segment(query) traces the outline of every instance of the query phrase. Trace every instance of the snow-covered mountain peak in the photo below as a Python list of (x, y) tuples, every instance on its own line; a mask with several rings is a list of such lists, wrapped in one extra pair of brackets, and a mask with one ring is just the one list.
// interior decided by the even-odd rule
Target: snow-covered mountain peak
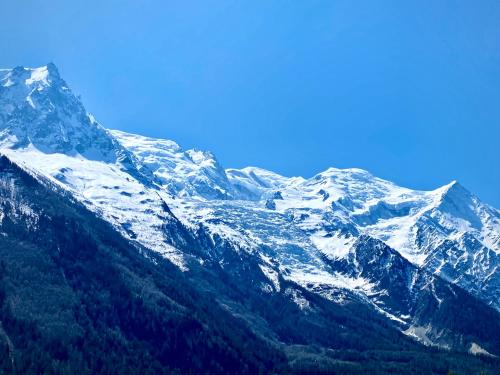
[(18, 66), (12, 69), (0, 69), (0, 77), (1, 86), (5, 87), (16, 86), (20, 86), (24, 85), (29, 87), (38, 86), (37, 88), (46, 87), (58, 82), (61, 80), (57, 67), (52, 63), (47, 64), (47, 65), (35, 68), (26, 68), (22, 66)]
[(47, 86), (60, 84), (65, 86), (63, 81), (60, 76), (58, 69), (54, 63), (48, 63), (47, 65), (36, 68), (24, 68), (24, 70), (30, 73), (30, 77), (25, 80), (25, 84), (32, 86), (34, 85)]
[(455, 180), (450, 183), (439, 189), (441, 194), (439, 201), (442, 208), (446, 207), (449, 209), (454, 210), (459, 209), (457, 210), (463, 211), (467, 209), (473, 209), (474, 206), (482, 205), (479, 199), (471, 193), (457, 181)]
[(454, 180), (449, 183), (435, 190), (435, 192), (441, 195), (440, 198), (442, 200), (446, 199), (463, 198), (468, 198), (472, 197), (471, 193), (456, 180)]
[(438, 218), (444, 226), (465, 231), (472, 230), (484, 233), (489, 228), (495, 231), (500, 230), (500, 215), (498, 210), (482, 202), (457, 181), (453, 181), (431, 193), (435, 196), (431, 211), (434, 218)]
[(205, 199), (228, 199), (233, 197), (233, 193), (224, 170), (211, 152), (195, 150), (183, 150), (179, 145), (172, 141), (163, 139), (156, 139), (115, 130), (109, 131), (125, 148), (129, 150), (150, 170), (169, 193), (175, 196), (186, 197), (193, 197)]
[(44, 153), (61, 153), (72, 156), (80, 156), (93, 160), (114, 161), (123, 156), (124, 151), (109, 133), (89, 115), (78, 97), (74, 95), (60, 75), (55, 65), (51, 64), (37, 68), (29, 68), (19, 67), (0, 71), (0, 146), (4, 148), (23, 149), (34, 149)]

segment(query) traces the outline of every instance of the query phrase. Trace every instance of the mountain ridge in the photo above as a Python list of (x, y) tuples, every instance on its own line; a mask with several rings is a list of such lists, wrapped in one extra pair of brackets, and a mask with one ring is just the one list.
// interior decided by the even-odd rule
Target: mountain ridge
[[(264, 306), (278, 300), (290, 309), (288, 302), (297, 308), (296, 313), (309, 324), (307, 316), (316, 310), (321, 321), (335, 309), (352, 305), (378, 315), (401, 334), (426, 344), (454, 350), (500, 355), (500, 344), (484, 326), (477, 326), (470, 313), (491, 320), (500, 316), (500, 274), (498, 270), (500, 247), (500, 212), (481, 201), (455, 181), (431, 191), (421, 191), (400, 187), (359, 168), (339, 169), (332, 167), (309, 178), (287, 177), (256, 167), (224, 169), (210, 151), (184, 150), (175, 142), (106, 129), (89, 114), (60, 77), (55, 66), (47, 68), (0, 70), (0, 153), (24, 170), (63, 189), (76, 201), (107, 222), (126, 240), (162, 255), (195, 283), (200, 283), (243, 316), (252, 315), (233, 298), (241, 292), (224, 290), (219, 278), (237, 290), (243, 282), (247, 292)], [(258, 318), (289, 329), (288, 322), (279, 323), (255, 304)], [(217, 289), (204, 279), (211, 273)], [(458, 311), (461, 303), (468, 308), (465, 312)], [(297, 340), (306, 340), (300, 333)]]

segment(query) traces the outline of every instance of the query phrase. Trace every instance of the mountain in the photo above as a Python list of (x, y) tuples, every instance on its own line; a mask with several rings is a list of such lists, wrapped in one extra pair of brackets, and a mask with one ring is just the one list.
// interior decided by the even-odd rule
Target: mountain
[(98, 218), (49, 181), (28, 174), (3, 156), (0, 160), (0, 207), (1, 211), (0, 250), (1, 255), (0, 318), (1, 373), (170, 373), (174, 371), (191, 372), (225, 373), (236, 367), (243, 373), (256, 373), (264, 369), (277, 370), (284, 364), (284, 355), (254, 334), (240, 322), (194, 287), (176, 267), (151, 251), (126, 241), (109, 224)]
[[(0, 70), (0, 246), (3, 261), (2, 272), (0, 344), (4, 346), (3, 372), (70, 371), (106, 372), (114, 358), (125, 369), (143, 372), (268, 372), (429, 373), (486, 371), (493, 374), (500, 366), (500, 285), (497, 261), (500, 250), (500, 212), (482, 202), (455, 181), (433, 191), (418, 191), (399, 187), (359, 169), (329, 169), (311, 178), (287, 177), (260, 168), (224, 169), (210, 151), (184, 150), (174, 142), (105, 129), (85, 109), (79, 98), (72, 93), (52, 63), (44, 67)], [(109, 359), (101, 356), (107, 346), (112, 348)]]

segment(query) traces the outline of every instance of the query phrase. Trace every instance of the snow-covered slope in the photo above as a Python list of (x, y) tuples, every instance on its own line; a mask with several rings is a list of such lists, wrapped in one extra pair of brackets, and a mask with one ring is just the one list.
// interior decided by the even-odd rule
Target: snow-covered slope
[(189, 150), (185, 151), (173, 141), (150, 138), (131, 134), (112, 129), (111, 134), (119, 139), (122, 145), (136, 155), (149, 170), (153, 171), (158, 181), (170, 194), (181, 197), (198, 196), (209, 199), (226, 199), (234, 197), (234, 193), (224, 171), (212, 153), (198, 150)]
[[(495, 307), (500, 309), (498, 290), (499, 283), (498, 262), (499, 213), (494, 209), (481, 203), (477, 198), (464, 194), (470, 200), (462, 204), (469, 209), (468, 215), (450, 212), (455, 196), (450, 197), (450, 190), (462, 189), (457, 183), (429, 192), (414, 191), (398, 187), (358, 170), (331, 170), (301, 182), (294, 178), (289, 184), (276, 184), (261, 193), (264, 199), (256, 201), (230, 201), (220, 202), (195, 200), (178, 206), (179, 216), (204, 221), (211, 231), (236, 243), (241, 243), (245, 239), (254, 247), (262, 246), (274, 250), (277, 258), (282, 258), (282, 265), (292, 270), (292, 279), (308, 280), (320, 273), (321, 267), (312, 272), (308, 268), (314, 263), (297, 254), (308, 251), (310, 259), (315, 259), (319, 254), (330, 255), (341, 258), (347, 254), (347, 245), (362, 233), (381, 240), (396, 250), (409, 261), (465, 288)], [(453, 258), (447, 255), (451, 248), (461, 253)], [(212, 218), (223, 218), (223, 223), (213, 223)], [(464, 245), (464, 235), (474, 240)], [(201, 210), (205, 215), (194, 215)]]
[(79, 100), (65, 84), (53, 63), (43, 67), (33, 69), (20, 67), (0, 71), (0, 136), (1, 152), (32, 173), (41, 174), (74, 193), (76, 197), (116, 226), (125, 236), (163, 254), (183, 268), (183, 255), (171, 245), (162, 228), (173, 219), (162, 199), (163, 191), (154, 187), (151, 172), (141, 164), (105, 129), (88, 114)]
[[(287, 290), (283, 285), (292, 282), (335, 303), (343, 303), (354, 295), (396, 323), (408, 334), (422, 333), (423, 325), (437, 324), (433, 317), (418, 310), (416, 304), (431, 299), (438, 310), (443, 299), (454, 298), (457, 292), (447, 284), (453, 282), (500, 311), (498, 259), (500, 252), (500, 212), (483, 203), (455, 181), (433, 191), (419, 191), (403, 188), (358, 169), (329, 169), (310, 178), (286, 177), (260, 168), (224, 169), (210, 152), (183, 149), (173, 141), (150, 138), (104, 128), (90, 115), (60, 77), (54, 65), (34, 69), (18, 68), (0, 71), (0, 152), (32, 174), (43, 175), (72, 193), (75, 197), (115, 226), (124, 236), (162, 254), (183, 270), (187, 270), (186, 254), (172, 237), (169, 226), (176, 225), (202, 241), (208, 237), (207, 254), (198, 254), (200, 265), (209, 260), (223, 268), (232, 266), (226, 250), (247, 255), (256, 261), (269, 282), (258, 286), (266, 293), (277, 293)], [(425, 328), (426, 340), (439, 343), (440, 337), (434, 330)], [(308, 306), (296, 291), (289, 296), (302, 309)], [(214, 248), (225, 249), (216, 254), (212, 252)], [(398, 289), (389, 280), (397, 280)]]
[[(229, 169), (224, 172), (217, 163), (217, 178), (210, 183), (228, 193), (221, 200), (197, 192), (190, 176), (194, 174), (200, 179), (199, 169), (176, 162), (181, 156), (158, 158), (155, 143), (170, 142), (155, 140), (144, 146), (142, 137), (114, 131), (115, 136), (141, 160), (145, 160), (139, 149), (147, 149), (147, 157), (155, 160), (154, 173), (165, 180), (165, 165), (173, 165), (166, 175), (188, 185), (178, 195), (181, 199), (170, 202), (176, 215), (192, 226), (202, 223), (215, 235), (244, 248), (265, 253), (268, 248), (271, 253), (266, 255), (277, 261), (278, 266), (288, 270), (288, 277), (305, 285), (313, 279), (332, 284), (339, 283), (340, 277), (327, 273), (320, 257), (325, 254), (335, 254), (340, 257), (346, 254), (344, 243), (362, 234), (381, 240), (417, 266), (421, 266), (436, 274), (465, 288), (495, 307), (500, 309), (498, 259), (500, 248), (500, 216), (499, 211), (483, 203), (455, 181), (433, 191), (418, 191), (400, 187), (372, 175), (364, 170), (331, 168), (309, 179), (284, 177), (272, 172), (257, 168)], [(351, 281), (351, 285), (360, 286), (362, 281)], [(449, 257), (450, 248), (459, 255)], [(210, 178), (207, 173), (202, 173), (203, 179)], [(464, 245), (464, 236), (471, 240)]]

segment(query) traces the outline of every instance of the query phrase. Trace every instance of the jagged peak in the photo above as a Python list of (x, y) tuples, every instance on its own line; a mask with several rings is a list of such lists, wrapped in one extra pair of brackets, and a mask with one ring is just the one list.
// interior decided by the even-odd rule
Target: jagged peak
[(472, 194), (456, 180), (454, 180), (449, 183), (436, 190), (441, 202), (442, 200), (449, 199), (468, 199), (472, 198)]
[(211, 151), (201, 150), (195, 148), (187, 150), (185, 152), (195, 164), (202, 164), (204, 165), (208, 163), (208, 164), (219, 165), (219, 164), (216, 157), (215, 156)]
[(451, 182), (447, 184), (440, 188), (448, 190), (453, 188), (461, 186), (459, 182), (456, 180), (452, 180)]
[(38, 85), (49, 86), (54, 82), (62, 80), (61, 79), (58, 69), (54, 63), (51, 62), (47, 64), (39, 67), (32, 68), (21, 66), (17, 66), (11, 69), (0, 69), (0, 71), (4, 76), (0, 79), (2, 82), (2, 86), (7, 87), (22, 84), (28, 86)]
[(35, 150), (45, 153), (61, 153), (71, 156), (82, 156), (89, 159), (96, 160), (116, 161), (118, 156), (123, 153), (114, 138), (90, 115), (86, 111), (80, 99), (74, 95), (60, 76), (58, 69), (53, 62), (46, 65), (34, 68), (26, 68), (22, 66), (18, 66), (12, 69), (3, 69), (0, 74), (0, 148), (23, 150)]

